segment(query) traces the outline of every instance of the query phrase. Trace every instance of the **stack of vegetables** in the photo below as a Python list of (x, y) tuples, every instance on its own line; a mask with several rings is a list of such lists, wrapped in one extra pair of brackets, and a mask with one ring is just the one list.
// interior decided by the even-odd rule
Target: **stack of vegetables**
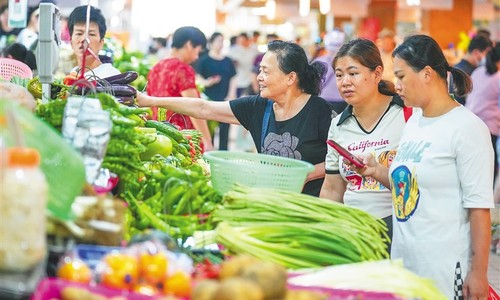
[(295, 276), (289, 279), (289, 285), (300, 288), (309, 287), (316, 287), (323, 288), (327, 290), (361, 290), (369, 292), (384, 292), (393, 294), (404, 299), (441, 300), (447, 299), (439, 290), (432, 280), (421, 277), (405, 269), (401, 260), (379, 260), (381, 261), (366, 262), (337, 266), (332, 266), (320, 269), (306, 274)]
[(217, 226), (213, 232), (196, 232), (194, 237), (199, 247), (216, 242), (221, 244), (231, 252), (251, 255), (264, 260), (272, 261), (291, 269), (309, 268), (381, 259), (388, 257), (386, 242), (388, 238), (386, 225), (380, 220), (363, 211), (323, 199), (297, 193), (266, 189), (251, 188), (237, 185), (233, 190), (224, 194), (223, 201), (211, 215), (211, 219)]
[[(96, 94), (100, 101), (103, 109), (110, 112), (112, 123), (112, 130), (102, 167), (119, 176), (119, 183), (112, 193), (128, 202), (126, 239), (148, 228), (158, 229), (170, 233), (173, 237), (186, 239), (195, 230), (206, 229), (209, 224), (203, 221), (220, 201), (222, 197), (210, 186), (206, 168), (198, 163), (201, 157), (201, 134), (195, 130), (180, 130), (167, 123), (143, 119), (150, 109), (123, 105), (116, 97), (108, 93), (100, 92)], [(56, 98), (45, 104), (38, 104), (36, 110), (38, 116), (61, 131), (66, 99)], [(137, 77), (129, 73), (120, 75), (129, 78)], [(120, 88), (109, 85), (114, 92)], [(125, 88), (130, 88), (127, 82)]]

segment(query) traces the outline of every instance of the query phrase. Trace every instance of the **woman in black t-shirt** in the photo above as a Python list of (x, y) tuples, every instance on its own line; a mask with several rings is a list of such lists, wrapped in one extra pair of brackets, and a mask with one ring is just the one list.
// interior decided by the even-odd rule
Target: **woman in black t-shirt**
[[(319, 96), (320, 88), (326, 69), (322, 63), (309, 63), (303, 49), (295, 43), (276, 40), (269, 43), (267, 52), (261, 62), (257, 78), (261, 94), (254, 96), (248, 96), (225, 102), (206, 101), (198, 98), (172, 97), (152, 97), (139, 93), (136, 100), (140, 106), (160, 106), (173, 111), (201, 119), (209, 119), (232, 124), (242, 125), (251, 133), (258, 152), (301, 160), (312, 163), (315, 167), (314, 171), (308, 174), (303, 192), (312, 195), (318, 196), (325, 174), (325, 159), (327, 148), (326, 142), (331, 121), (336, 114), (330, 104)], [(191, 105), (186, 105), (186, 99), (191, 101)], [(267, 111), (268, 118), (263, 118)]]

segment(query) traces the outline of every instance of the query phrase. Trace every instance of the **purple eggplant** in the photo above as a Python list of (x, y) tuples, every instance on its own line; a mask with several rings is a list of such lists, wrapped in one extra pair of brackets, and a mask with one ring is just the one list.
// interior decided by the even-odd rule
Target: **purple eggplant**
[(119, 102), (127, 106), (135, 106), (135, 99), (132, 95), (131, 97), (117, 97), (118, 102)]
[(132, 82), (138, 78), (138, 73), (134, 71), (129, 71), (116, 75), (100, 79), (105, 81), (110, 84), (128, 84)]
[[(126, 84), (109, 84), (107, 85), (99, 85), (95, 87), (95, 91), (99, 93), (108, 93), (113, 95), (116, 97), (135, 97), (137, 93), (136, 89), (130, 85)], [(75, 94), (80, 95), (82, 94), (82, 87), (77, 87), (74, 92)], [(89, 93), (90, 89), (87, 87), (83, 87), (84, 91), (84, 94)]]
[[(130, 85), (126, 84), (112, 84), (108, 86), (97, 87), (96, 90), (99, 92), (109, 92), (115, 96), (118, 97), (135, 97), (137, 93), (136, 89)], [(100, 90), (102, 87), (102, 91)]]

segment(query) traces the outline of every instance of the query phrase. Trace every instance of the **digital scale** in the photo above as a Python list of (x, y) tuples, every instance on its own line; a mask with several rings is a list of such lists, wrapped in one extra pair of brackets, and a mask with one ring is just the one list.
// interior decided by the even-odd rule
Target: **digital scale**
[(37, 64), (37, 68), (39, 79), (42, 85), (42, 103), (47, 103), (50, 99), (51, 84), (54, 79), (54, 74), (58, 67), (59, 53), (59, 48), (61, 44), (61, 25), (59, 9), (53, 3), (40, 3), (39, 7), (40, 11), (39, 22), (39, 39), (36, 52)]

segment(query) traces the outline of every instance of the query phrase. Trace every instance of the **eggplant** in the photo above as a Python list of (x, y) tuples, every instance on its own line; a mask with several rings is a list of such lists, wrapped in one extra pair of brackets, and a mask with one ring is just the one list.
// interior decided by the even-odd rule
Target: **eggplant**
[(100, 80), (103, 80), (110, 84), (128, 84), (132, 82), (138, 78), (138, 73), (134, 71), (129, 71), (116, 75), (111, 76), (109, 77), (103, 78)]
[(108, 86), (100, 86), (96, 87), (97, 92), (109, 92), (115, 96), (118, 97), (135, 97), (137, 93), (136, 89), (130, 85), (126, 84), (112, 84)]
[[(136, 89), (130, 85), (126, 84), (109, 84), (107, 85), (99, 85), (95, 87), (96, 92), (103, 93), (108, 93), (113, 95), (116, 97), (135, 97), (137, 93)], [(74, 93), (78, 95), (82, 95), (82, 91), (84, 88), (84, 93), (88, 93), (91, 89), (85, 86), (83, 88), (80, 86), (75, 89)]]
[(117, 97), (118, 102), (119, 102), (127, 106), (131, 107), (135, 106), (135, 98), (132, 96), (128, 97)]

